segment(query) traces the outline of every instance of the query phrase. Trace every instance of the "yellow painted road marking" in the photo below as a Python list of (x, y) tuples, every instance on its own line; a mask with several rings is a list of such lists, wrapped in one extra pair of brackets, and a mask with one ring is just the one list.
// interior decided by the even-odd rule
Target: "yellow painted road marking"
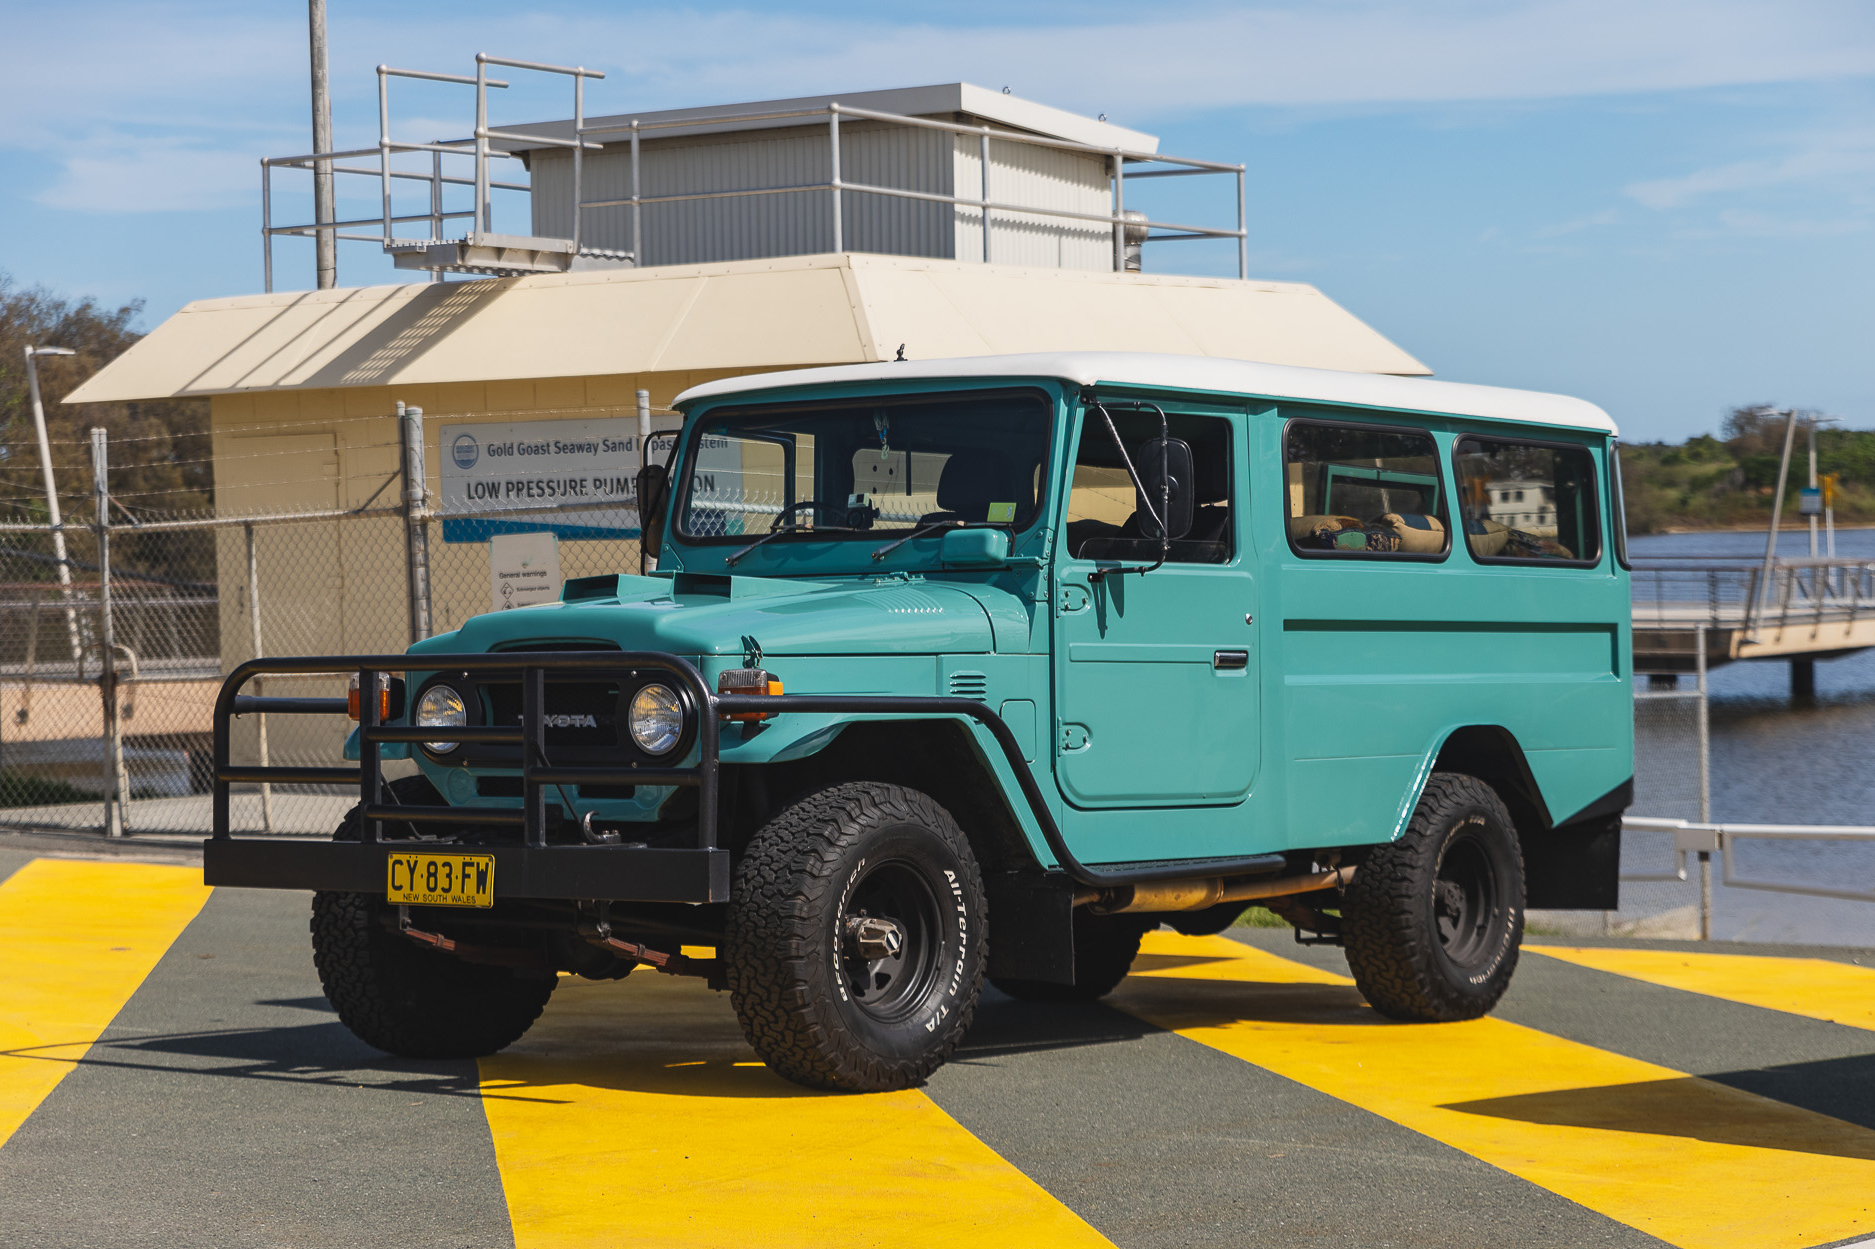
[(1821, 959), (1674, 951), (1527, 945), (1523, 948), (1579, 965), (1662, 986), (1875, 1031), (1875, 969)]
[(1457, 1025), (1394, 1025), (1365, 1006), (1351, 981), (1223, 938), (1187, 938), (1161, 932), (1149, 936), (1140, 962), (1112, 1002), (1146, 1020), (1429, 1136), (1611, 1218), (1688, 1249), (1797, 1249), (1875, 1232), (1875, 1131), (1491, 1017)]
[(518, 1249), (622, 1245), (649, 1247), (761, 1246), (1110, 1246), (1108, 1241), (917, 1091), (860, 1096), (820, 1095), (785, 1082), (754, 1060), (725, 998), (693, 982), (640, 971), (622, 983), (563, 980), (540, 1023), (517, 1045), (481, 1063), (482, 1091)]
[(0, 1145), (9, 1139), (85, 1054), (208, 899), (199, 868), (34, 859), (0, 884)]

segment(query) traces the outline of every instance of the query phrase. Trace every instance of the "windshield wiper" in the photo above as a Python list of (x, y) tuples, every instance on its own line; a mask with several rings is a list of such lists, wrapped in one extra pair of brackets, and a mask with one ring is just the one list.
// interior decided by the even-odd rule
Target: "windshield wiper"
[(742, 558), (760, 546), (779, 537), (794, 533), (807, 532), (864, 532), (852, 526), (828, 525), (817, 525), (812, 530), (807, 529), (805, 523), (790, 523), (782, 527), (772, 530), (726, 557), (725, 566), (732, 566)]
[(974, 523), (954, 518), (935, 522), (917, 528), (900, 538), (874, 550), (871, 555), (873, 562), (881, 561), (892, 551), (914, 539), (942, 529), (967, 526)]

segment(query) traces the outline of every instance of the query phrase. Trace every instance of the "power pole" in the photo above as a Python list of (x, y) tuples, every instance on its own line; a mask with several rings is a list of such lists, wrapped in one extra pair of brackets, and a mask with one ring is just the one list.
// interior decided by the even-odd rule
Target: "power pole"
[[(326, 27), (326, 0), (309, 0), (313, 143), (315, 154), (333, 151)], [(334, 228), (318, 229), (316, 236), (316, 268), (318, 289), (332, 289), (336, 283), (336, 241)], [(336, 221), (331, 163), (319, 160), (314, 167), (315, 224)]]

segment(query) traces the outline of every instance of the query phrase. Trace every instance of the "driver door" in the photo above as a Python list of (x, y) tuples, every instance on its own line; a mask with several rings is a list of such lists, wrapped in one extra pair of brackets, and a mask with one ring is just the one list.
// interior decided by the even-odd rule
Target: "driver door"
[[(1192, 445), (1196, 481), (1194, 525), (1161, 566), (1146, 573), (1112, 571), (1155, 563), (1161, 544), (1139, 537), (1136, 494), (1104, 421), (1090, 413), (1085, 419), (1069, 489), (1054, 596), (1055, 768), (1058, 786), (1069, 803), (1082, 808), (1228, 805), (1244, 800), (1256, 775), (1259, 755), (1259, 676), (1255, 576), (1241, 536), (1245, 484), (1243, 416), (1171, 415), (1170, 433)], [(1116, 411), (1111, 415), (1129, 455), (1159, 432), (1158, 415)]]

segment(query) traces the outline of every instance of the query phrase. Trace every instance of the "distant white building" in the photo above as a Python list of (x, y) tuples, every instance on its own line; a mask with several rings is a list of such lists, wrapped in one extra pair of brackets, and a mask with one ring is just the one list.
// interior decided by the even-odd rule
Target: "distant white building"
[(1499, 479), (1487, 482), (1488, 518), (1511, 527), (1541, 536), (1555, 536), (1558, 524), (1554, 485), (1550, 482), (1514, 479)]

